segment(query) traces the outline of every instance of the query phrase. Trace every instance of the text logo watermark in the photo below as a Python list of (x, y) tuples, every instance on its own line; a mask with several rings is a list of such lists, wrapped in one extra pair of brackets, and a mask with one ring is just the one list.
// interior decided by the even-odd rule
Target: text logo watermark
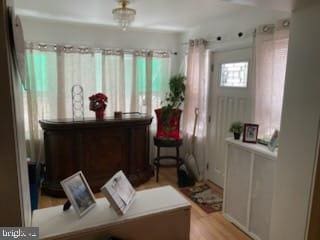
[(37, 227), (0, 227), (0, 240), (6, 240), (17, 239), (26, 240), (24, 239), (31, 240), (38, 240), (39, 238), (39, 228)]

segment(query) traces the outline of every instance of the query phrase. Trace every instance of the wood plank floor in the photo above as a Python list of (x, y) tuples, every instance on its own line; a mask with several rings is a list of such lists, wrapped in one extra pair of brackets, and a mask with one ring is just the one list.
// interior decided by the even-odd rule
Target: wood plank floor
[[(195, 204), (188, 199), (192, 205), (191, 214), (191, 225), (190, 240), (250, 240), (251, 238), (225, 219), (221, 213), (214, 213), (208, 214)], [(160, 168), (159, 181), (157, 184), (154, 177), (151, 180), (137, 188), (137, 190), (141, 190), (151, 188), (168, 185), (171, 185), (177, 189), (178, 189), (176, 182), (177, 182), (175, 169), (169, 168)], [(63, 204), (67, 199), (59, 199), (46, 196), (42, 195), (40, 199), (39, 206), (40, 208), (44, 208)], [(99, 193), (95, 194), (96, 198), (104, 197)], [(210, 183), (214, 187), (218, 189), (217, 187)]]

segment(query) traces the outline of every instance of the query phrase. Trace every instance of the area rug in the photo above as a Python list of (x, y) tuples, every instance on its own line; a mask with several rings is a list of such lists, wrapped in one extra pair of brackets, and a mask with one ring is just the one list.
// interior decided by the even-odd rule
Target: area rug
[(208, 184), (205, 183), (191, 187), (183, 188), (180, 189), (181, 192), (189, 198), (207, 213), (209, 213), (218, 212), (222, 210), (223, 198), (222, 200), (221, 194), (212, 188), (211, 188)]

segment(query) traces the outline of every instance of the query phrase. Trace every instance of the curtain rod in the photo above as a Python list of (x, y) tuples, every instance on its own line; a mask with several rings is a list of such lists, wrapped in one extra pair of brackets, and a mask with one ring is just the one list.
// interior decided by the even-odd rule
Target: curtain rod
[[(227, 38), (225, 41), (222, 36), (217, 36), (216, 39), (211, 39), (207, 40), (207, 42), (210, 46), (210, 44), (219, 43), (223, 43), (235, 41), (239, 39), (247, 39), (254, 36), (255, 32), (255, 31), (248, 33), (239, 32), (238, 34), (238, 38)], [(183, 42), (182, 45), (189, 45), (189, 42)]]
[(26, 49), (38, 49), (50, 51), (55, 51), (59, 50), (63, 51), (76, 52), (88, 53), (93, 52), (117, 53), (119, 54), (122, 53), (138, 53), (145, 54), (150, 53), (174, 55), (178, 55), (178, 52), (170, 50), (158, 49), (126, 49), (113, 47), (113, 48), (91, 47), (84, 45), (59, 44), (52, 43), (32, 42), (26, 42), (25, 45), (26, 45)]

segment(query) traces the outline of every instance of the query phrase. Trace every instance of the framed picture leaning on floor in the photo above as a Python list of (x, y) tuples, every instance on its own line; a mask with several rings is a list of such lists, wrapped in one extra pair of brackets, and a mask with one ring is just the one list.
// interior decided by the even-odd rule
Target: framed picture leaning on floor
[(259, 126), (260, 125), (247, 123), (245, 124), (244, 124), (243, 141), (243, 142), (250, 143), (257, 143), (258, 136), (258, 132)]
[(81, 217), (91, 210), (95, 205), (96, 201), (94, 196), (82, 172), (80, 171), (60, 182), (68, 198), (76, 213)]

